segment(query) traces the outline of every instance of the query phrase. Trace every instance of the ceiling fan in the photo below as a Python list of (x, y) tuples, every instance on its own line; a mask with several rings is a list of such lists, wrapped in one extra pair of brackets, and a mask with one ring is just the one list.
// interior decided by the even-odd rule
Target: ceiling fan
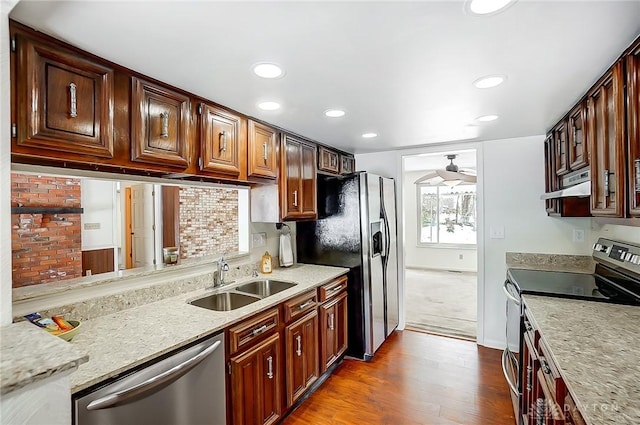
[(432, 185), (438, 185), (443, 184), (452, 187), (462, 183), (477, 183), (477, 178), (475, 170), (467, 169), (461, 169), (452, 161), (458, 156), (454, 154), (450, 154), (445, 157), (451, 161), (445, 168), (432, 171), (421, 177), (415, 181), (415, 184), (424, 183)]

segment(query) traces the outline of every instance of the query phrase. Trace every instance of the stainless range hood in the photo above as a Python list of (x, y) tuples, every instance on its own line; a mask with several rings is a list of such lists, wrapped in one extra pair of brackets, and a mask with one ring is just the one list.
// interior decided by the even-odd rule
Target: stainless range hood
[(589, 197), (591, 194), (591, 189), (590, 170), (587, 168), (567, 175), (563, 178), (562, 183), (563, 189), (557, 191), (545, 193), (539, 197), (543, 200), (573, 197)]

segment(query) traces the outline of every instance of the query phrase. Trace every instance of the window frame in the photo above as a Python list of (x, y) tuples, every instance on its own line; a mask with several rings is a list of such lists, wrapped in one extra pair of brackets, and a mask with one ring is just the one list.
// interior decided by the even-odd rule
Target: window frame
[[(437, 187), (437, 195), (438, 202), (436, 210), (437, 212), (437, 236), (439, 240), (440, 212), (440, 189), (443, 185), (432, 185), (425, 183), (416, 183), (416, 217), (417, 239), (416, 243), (417, 247), (450, 249), (460, 249), (477, 250), (477, 228), (476, 231), (476, 243), (472, 244), (451, 243), (431, 242), (421, 242), (422, 224), (422, 210), (421, 187)], [(476, 186), (476, 217), (477, 219), (477, 183)]]

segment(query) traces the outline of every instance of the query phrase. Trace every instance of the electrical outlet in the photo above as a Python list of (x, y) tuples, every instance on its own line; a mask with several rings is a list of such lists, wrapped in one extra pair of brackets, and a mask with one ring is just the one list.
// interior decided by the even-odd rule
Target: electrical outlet
[(253, 233), (252, 236), (252, 246), (253, 248), (262, 247), (266, 245), (267, 235), (266, 237), (266, 232), (262, 232), (258, 233)]
[(87, 230), (99, 230), (101, 227), (101, 223), (97, 222), (99, 223), (84, 223), (84, 229)]
[(573, 242), (578, 243), (584, 242), (585, 238), (585, 230), (583, 229), (573, 229)]
[(463, 254), (459, 254), (459, 260), (463, 260)]
[(504, 239), (505, 237), (505, 231), (504, 226), (490, 226), (490, 238), (493, 239)]

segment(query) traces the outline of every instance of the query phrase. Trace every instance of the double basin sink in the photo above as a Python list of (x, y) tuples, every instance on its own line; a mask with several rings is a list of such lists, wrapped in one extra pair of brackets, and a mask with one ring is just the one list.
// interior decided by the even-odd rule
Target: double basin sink
[(189, 302), (189, 304), (215, 311), (231, 311), (246, 306), (259, 300), (286, 290), (297, 285), (294, 283), (268, 279), (263, 280), (251, 281), (238, 286), (228, 285), (229, 289), (224, 292), (216, 293), (199, 298)]

